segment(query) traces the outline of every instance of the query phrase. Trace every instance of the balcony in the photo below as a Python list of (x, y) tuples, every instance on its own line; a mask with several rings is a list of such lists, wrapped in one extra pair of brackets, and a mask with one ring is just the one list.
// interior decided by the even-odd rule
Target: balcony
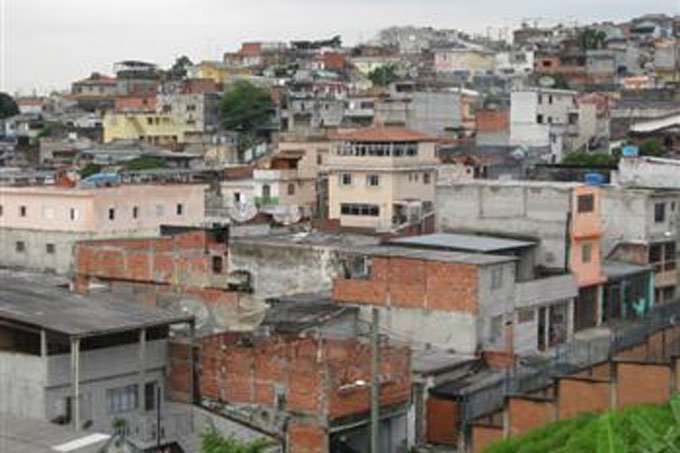
[(517, 283), (515, 293), (515, 307), (518, 308), (532, 307), (546, 304), (554, 301), (570, 299), (578, 296), (578, 284), (571, 274), (560, 275)]
[(262, 208), (278, 206), (279, 204), (279, 198), (277, 197), (255, 197), (255, 203), (257, 207)]
[(259, 181), (266, 181), (270, 182), (279, 181), (285, 181), (297, 179), (298, 175), (298, 170), (293, 168), (294, 169), (260, 169), (254, 170), (253, 175), (253, 179)]

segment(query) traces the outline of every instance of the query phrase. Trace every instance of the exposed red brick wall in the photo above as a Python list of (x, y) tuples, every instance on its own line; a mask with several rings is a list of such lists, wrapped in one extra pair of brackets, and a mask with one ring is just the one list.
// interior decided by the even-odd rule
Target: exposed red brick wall
[(627, 406), (645, 403), (652, 403), (661, 404), (667, 402), (671, 395), (671, 369), (668, 365), (662, 364), (632, 363), (616, 363), (616, 370), (617, 380), (616, 387), (618, 408), (623, 408)]
[(510, 123), (510, 115), (508, 110), (495, 110), (483, 109), (476, 112), (476, 127), (478, 132), (494, 132), (509, 131)]
[(219, 90), (218, 84), (213, 79), (205, 78), (197, 78), (195, 79), (189, 79), (185, 80), (183, 88), (183, 93), (190, 94), (195, 94), (208, 93), (215, 92)]
[[(252, 344), (242, 343), (246, 337), (236, 334), (220, 334), (201, 339), (200, 356), (201, 367), (200, 386), (202, 396), (234, 404), (255, 404), (267, 407), (275, 407), (277, 389), (285, 394), (285, 409), (295, 413), (313, 416), (322, 415), (335, 419), (351, 415), (367, 413), (370, 409), (368, 390), (359, 388), (347, 391), (341, 388), (360, 379), (370, 383), (370, 347), (355, 340), (324, 340), (320, 342), (313, 338), (290, 338), (281, 336), (250, 340)], [(410, 355), (407, 349), (383, 346), (381, 352), (381, 405), (388, 405), (407, 402), (410, 397)]]
[(190, 359), (190, 346), (187, 344), (173, 342), (169, 342), (168, 347), (168, 361), (167, 384), (168, 397), (173, 401), (189, 403), (191, 400), (191, 381), (190, 376), (191, 372)]
[(142, 95), (140, 96), (119, 96), (115, 98), (115, 104), (114, 108), (116, 112), (121, 113), (132, 111), (141, 112), (156, 112), (157, 99), (155, 95), (150, 95), (146, 96)]
[(503, 428), (498, 426), (482, 425), (474, 425), (472, 429), (472, 446), (474, 452), (481, 452), (491, 445), (503, 440)]
[(328, 443), (326, 434), (323, 428), (311, 421), (294, 420), (289, 423), (287, 441), (288, 439), (288, 451), (291, 453), (328, 453)]
[(342, 302), (392, 306), (406, 308), (418, 308), (447, 311), (477, 312), (478, 270), (476, 266), (456, 263), (444, 263), (397, 257), (373, 257), (372, 262), (372, 270), (370, 278), (366, 280), (356, 279), (338, 279), (334, 282), (333, 295), (336, 301)]
[[(202, 287), (209, 286), (213, 277), (212, 270), (212, 256), (222, 256), (226, 262), (227, 244), (214, 242), (207, 231), (192, 231), (165, 237), (148, 239), (131, 239), (84, 241), (77, 244), (75, 248), (76, 273), (79, 279), (99, 278), (105, 280), (120, 280), (161, 284)], [(226, 275), (227, 271), (223, 266), (222, 274)]]
[(603, 412), (610, 408), (610, 385), (609, 381), (584, 378), (574, 378), (570, 377), (560, 379), (559, 384), (559, 395), (558, 399), (560, 419), (568, 419), (584, 413)]
[(509, 368), (514, 364), (516, 360), (516, 356), (514, 354), (501, 351), (484, 350), (482, 353), (482, 357), (486, 364), (492, 368), (501, 369)]
[(508, 401), (507, 409), (509, 412), (509, 432), (511, 436), (514, 436), (523, 434), (555, 421), (557, 413), (555, 401), (547, 400), (532, 399), (520, 397), (511, 397)]
[(343, 53), (337, 52), (325, 52), (323, 55), (323, 59), (324, 65), (326, 70), (341, 71), (344, 69), (345, 63), (345, 57)]
[(426, 405), (426, 439), (428, 443), (436, 445), (444, 445), (453, 447), (457, 446), (460, 417), (460, 411), (459, 404), (454, 401), (442, 399), (431, 395), (428, 399)]

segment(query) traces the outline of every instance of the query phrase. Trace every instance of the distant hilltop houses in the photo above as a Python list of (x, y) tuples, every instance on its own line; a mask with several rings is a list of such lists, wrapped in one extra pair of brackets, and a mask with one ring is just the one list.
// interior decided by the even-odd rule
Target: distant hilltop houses
[(170, 67), (132, 59), (114, 63), (110, 71), (86, 73), (65, 92), (0, 97), (0, 442), (31, 443), (16, 427), (34, 427), (51, 451), (199, 452), (206, 432), (217, 442), (288, 453), (484, 451), (488, 446), (562, 420), (646, 403), (663, 404), (678, 390), (680, 189), (680, 17), (650, 13), (623, 23), (557, 24), (528, 20), (518, 28), (479, 36), (456, 30), (409, 26), (381, 29), (372, 40), (348, 47), (339, 35), (292, 41), (247, 41), (215, 62), (180, 55)]

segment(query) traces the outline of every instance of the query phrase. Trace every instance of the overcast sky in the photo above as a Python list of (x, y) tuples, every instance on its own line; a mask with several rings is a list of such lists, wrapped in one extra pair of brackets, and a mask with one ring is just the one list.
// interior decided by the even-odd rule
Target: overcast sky
[(28, 94), (33, 90), (66, 89), (72, 80), (84, 77), (93, 71), (112, 73), (112, 62), (124, 59), (143, 59), (167, 65), (178, 55), (186, 54), (193, 60), (218, 59), (223, 51), (236, 49), (242, 40), (281, 40), (326, 38), (340, 33), (345, 43), (351, 44), (372, 38), (381, 27), (410, 24), (463, 29), (472, 32), (485, 32), (488, 27), (499, 28), (518, 25), (525, 17), (581, 23), (608, 19), (620, 21), (649, 12), (680, 13), (680, 0), (335, 0), (117, 0), (113, 1), (85, 0), (0, 0), (1, 23), (0, 90)]

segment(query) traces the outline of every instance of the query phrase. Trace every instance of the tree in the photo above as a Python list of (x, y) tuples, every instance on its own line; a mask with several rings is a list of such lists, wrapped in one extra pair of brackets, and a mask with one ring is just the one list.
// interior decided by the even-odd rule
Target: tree
[(220, 102), (221, 125), (224, 129), (238, 132), (240, 143), (251, 142), (258, 132), (270, 124), (274, 104), (268, 91), (245, 80), (241, 80), (234, 83), (227, 91)]
[(0, 92), (0, 120), (19, 114), (19, 109), (16, 103), (12, 97), (8, 94), (4, 92)]
[(668, 155), (668, 152), (660, 140), (656, 139), (649, 139), (640, 144), (640, 154), (644, 156), (660, 157), (664, 157)]
[(166, 162), (161, 158), (153, 156), (142, 156), (124, 163), (123, 165), (124, 169), (129, 170), (145, 170), (152, 169), (167, 168)]
[(371, 71), (368, 76), (372, 83), (376, 86), (386, 86), (397, 80), (397, 66), (393, 64), (387, 64), (378, 67)]
[(271, 446), (270, 443), (263, 439), (252, 441), (239, 441), (233, 437), (226, 438), (219, 433), (214, 426), (209, 426), (201, 437), (201, 453), (261, 453), (265, 452), (267, 448)]
[(92, 175), (96, 174), (101, 172), (102, 168), (102, 166), (98, 164), (92, 163), (87, 163), (80, 171), (80, 178), (85, 179)]
[(587, 29), (580, 33), (580, 42), (582, 50), (593, 50), (600, 49), (604, 48), (606, 42), (607, 36), (604, 31), (600, 31), (593, 29)]
[(178, 57), (172, 67), (167, 71), (167, 75), (169, 79), (174, 80), (179, 80), (184, 78), (187, 76), (188, 68), (193, 65), (192, 61), (185, 55), (181, 55), (183, 56)]

